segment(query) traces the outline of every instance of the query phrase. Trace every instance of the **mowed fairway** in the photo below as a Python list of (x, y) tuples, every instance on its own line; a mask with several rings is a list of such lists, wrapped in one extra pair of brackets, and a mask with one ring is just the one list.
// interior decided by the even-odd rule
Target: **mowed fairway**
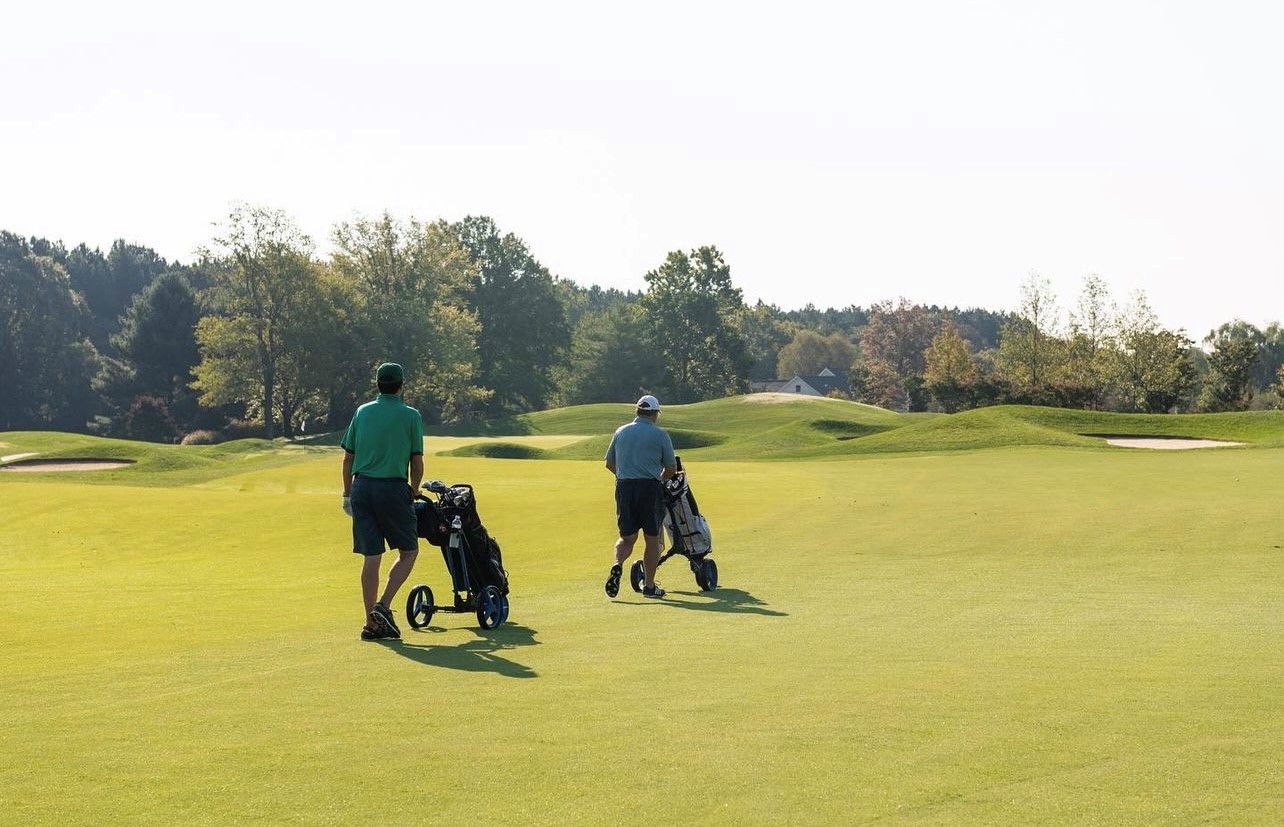
[[(1284, 821), (1284, 546), (1279, 448), (1161, 452), (1059, 447), (1018, 447), (944, 453), (882, 454), (835, 461), (688, 461), (693, 488), (712, 525), (723, 588), (703, 595), (679, 558), (659, 572), (671, 599), (647, 602), (626, 587), (616, 602), (601, 593), (613, 536), (612, 480), (598, 462), (428, 456), (428, 476), (475, 484), (483, 519), (502, 544), (513, 587), (510, 624), (483, 633), (471, 615), (441, 615), (400, 643), (360, 643), (357, 568), (340, 502), (337, 449), (253, 472), (140, 486), (124, 475), (90, 485), (74, 475), (0, 475), (0, 823), (29, 825), (426, 824), (1174, 824), (1276, 825)], [(441, 598), (449, 583), (439, 552), (426, 545), (411, 583), (428, 582)]]

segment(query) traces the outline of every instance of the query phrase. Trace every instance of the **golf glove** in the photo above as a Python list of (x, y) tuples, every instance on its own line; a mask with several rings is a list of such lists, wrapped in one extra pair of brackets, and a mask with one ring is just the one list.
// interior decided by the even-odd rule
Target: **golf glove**
[(342, 496), (342, 510), (348, 517), (352, 517), (353, 515), (350, 496)]

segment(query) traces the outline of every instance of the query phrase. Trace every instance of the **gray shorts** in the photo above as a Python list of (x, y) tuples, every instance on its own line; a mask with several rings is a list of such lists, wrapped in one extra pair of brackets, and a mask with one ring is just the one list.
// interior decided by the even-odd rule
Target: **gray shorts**
[(417, 520), (413, 505), (415, 494), (405, 479), (386, 479), (357, 476), (352, 483), (351, 495), (353, 544), (355, 553), (370, 556), (384, 553), (385, 547), (402, 551), (418, 551)]

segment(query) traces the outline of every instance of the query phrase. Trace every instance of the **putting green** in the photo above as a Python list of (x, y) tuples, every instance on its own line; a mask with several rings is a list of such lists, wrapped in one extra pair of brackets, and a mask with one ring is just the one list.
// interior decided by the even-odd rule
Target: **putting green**
[[(165, 487), (132, 483), (128, 471), (88, 486), (62, 476), (0, 477), (0, 738), (0, 822), (27, 825), (477, 823), (552, 824), (1277, 824), (1284, 812), (1279, 744), (1284, 737), (1284, 531), (1279, 516), (1280, 449), (1161, 452), (1021, 447), (800, 462), (689, 462), (693, 488), (712, 525), (724, 588), (702, 595), (678, 559), (660, 569), (671, 599), (649, 602), (627, 591), (611, 602), (600, 591), (614, 534), (610, 476), (596, 462), (428, 457), (428, 476), (475, 484), (484, 521), (502, 543), (513, 586), (510, 624), (486, 633), (467, 615), (441, 615), (397, 645), (358, 642), (357, 568), (338, 501), (339, 451), (330, 448), (250, 465), (232, 451), (216, 475), (195, 468)], [(411, 580), (445, 592), (446, 574), (436, 549), (427, 548)]]

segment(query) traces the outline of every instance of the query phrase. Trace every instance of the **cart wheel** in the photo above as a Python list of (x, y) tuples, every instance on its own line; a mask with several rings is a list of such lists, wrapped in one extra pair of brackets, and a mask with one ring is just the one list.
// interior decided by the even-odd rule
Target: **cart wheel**
[(500, 623), (508, 622), (510, 604), (508, 595), (501, 595), (501, 606), (502, 610), (501, 614)]
[(433, 593), (428, 585), (418, 585), (411, 590), (407, 598), (406, 613), (408, 621), (412, 628), (419, 629), (428, 625), (435, 610), (433, 599)]
[(709, 590), (707, 584), (703, 563), (703, 561), (698, 563), (693, 561), (691, 566), (697, 586), (701, 591), (705, 591)]
[(495, 586), (486, 586), (478, 596), (476, 613), (479, 624), (483, 630), (488, 630), (494, 628), (503, 622), (503, 613), (502, 602), (503, 596)]
[(718, 570), (716, 561), (707, 558), (700, 564), (700, 573), (697, 574), (697, 580), (702, 590), (707, 591), (712, 591), (717, 589), (718, 585)]
[(643, 562), (639, 559), (630, 567), (630, 583), (633, 590), (640, 593), (643, 586), (645, 577), (644, 573)]

